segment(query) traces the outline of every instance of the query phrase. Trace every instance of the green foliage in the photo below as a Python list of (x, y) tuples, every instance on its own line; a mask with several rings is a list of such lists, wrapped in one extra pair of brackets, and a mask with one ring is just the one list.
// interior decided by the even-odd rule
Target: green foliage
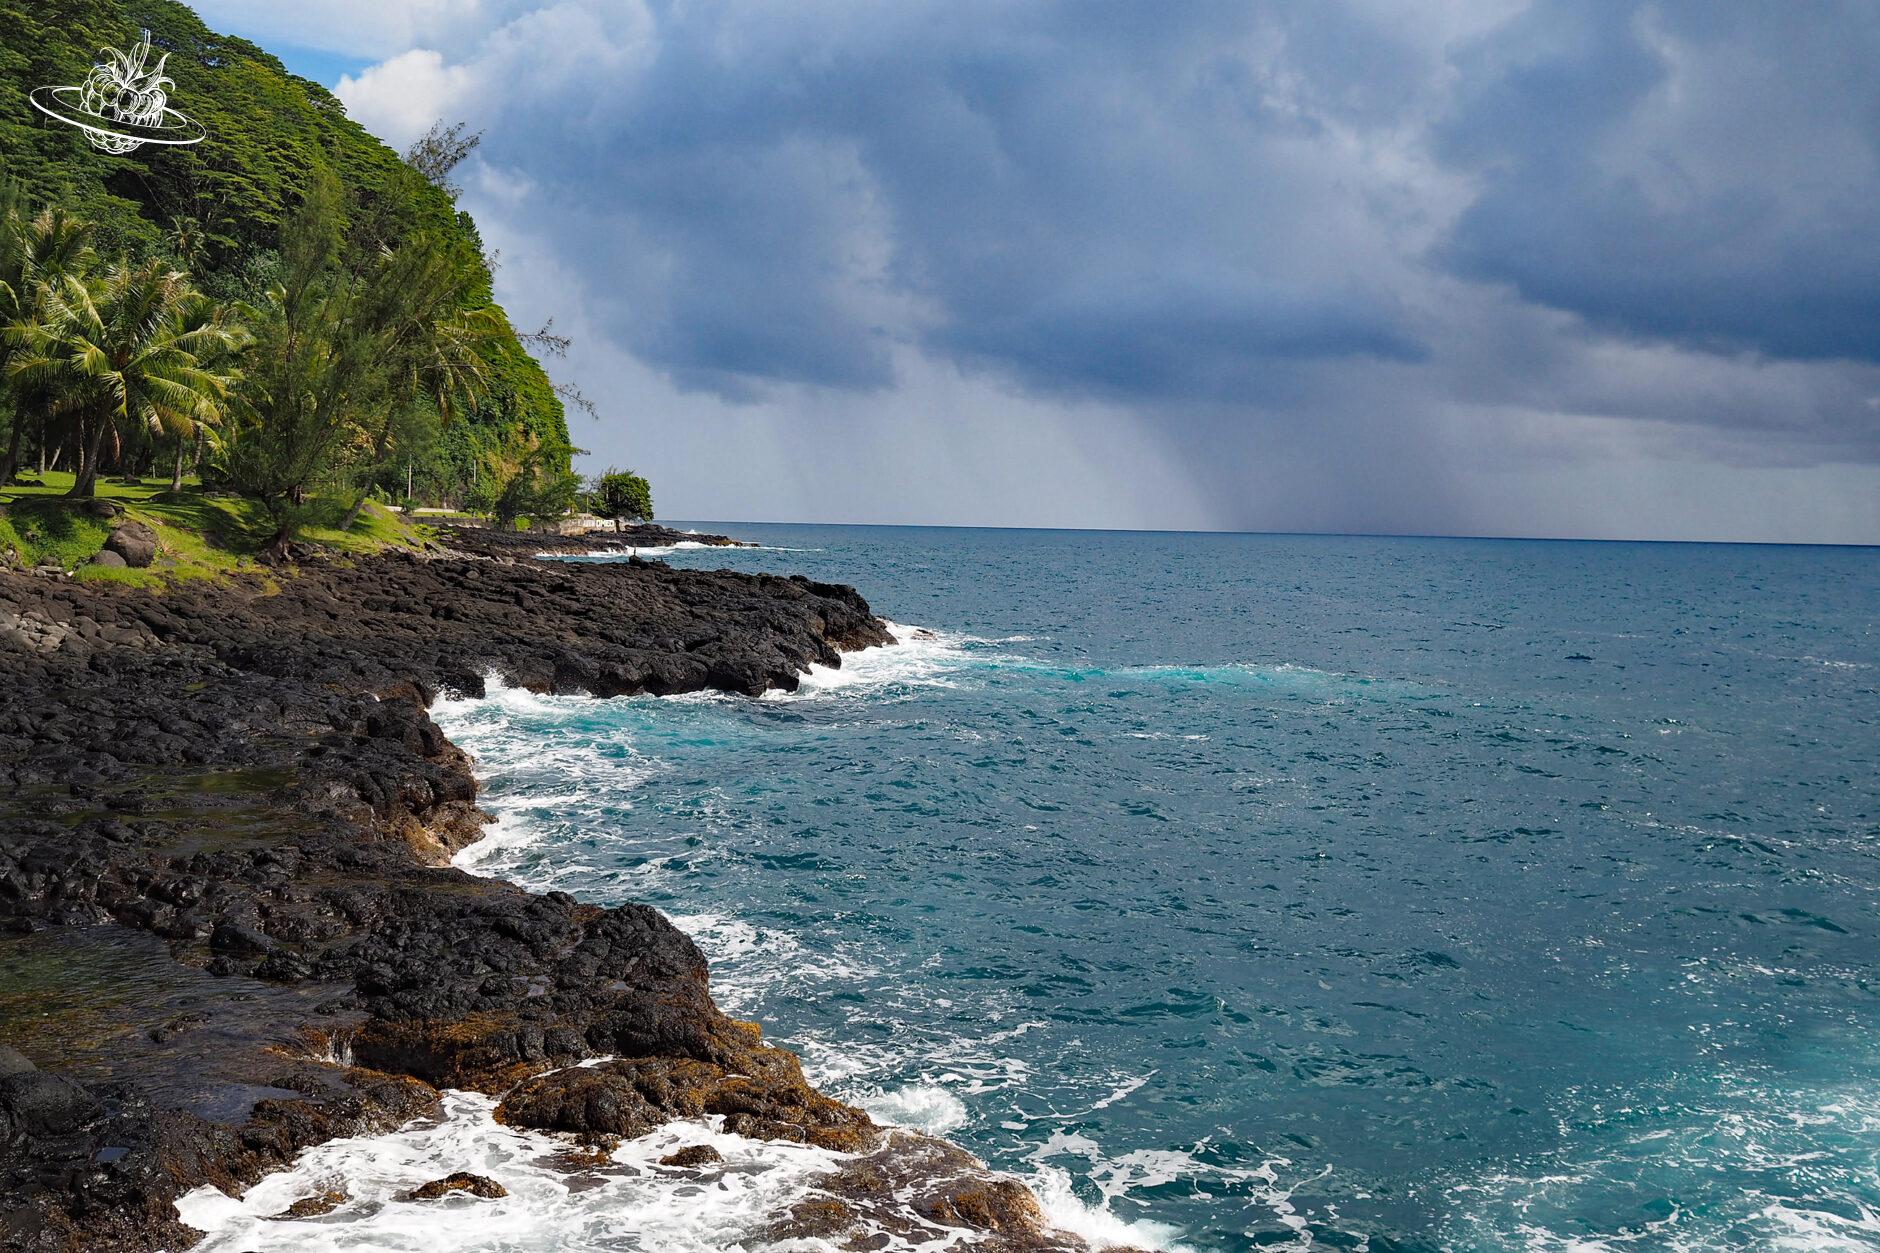
[(574, 508), (581, 485), (579, 477), (566, 468), (572, 449), (546, 445), (531, 453), (501, 487), (492, 506), (492, 513), (498, 525), (507, 528), (521, 518), (543, 519), (562, 516)]
[[(217, 277), (240, 274), (253, 258), (273, 247), (279, 226), (315, 168), (329, 168), (356, 196), (358, 221), (387, 239), (418, 229), (455, 230), (457, 213), (449, 198), (348, 118), (339, 102), (318, 85), (290, 75), (277, 59), (245, 40), (212, 33), (186, 6), (173, 0), (0, 0), (0, 151), (0, 158), (43, 202), (55, 202), (98, 224), (102, 253), (174, 252), (177, 235), (194, 236), (206, 287)], [(105, 45), (126, 46), (142, 26), (150, 29), (156, 54), (170, 53), (165, 72), (176, 81), (171, 100), (207, 128), (206, 142), (181, 149), (148, 146), (121, 158), (94, 151), (76, 129), (39, 116), (25, 99), (33, 86), (80, 82)]]
[[(307, 190), (329, 176), (340, 190), (332, 210), (351, 273), (387, 247), (415, 266), (400, 246), (423, 237), (432, 260), (448, 259), (455, 312), (479, 311), (483, 323), (469, 348), (478, 361), (476, 387), (434, 386), (438, 376), (405, 360), (434, 402), (449, 393), (430, 430), (419, 430), (411, 413), (387, 414), (379, 427), (349, 431), (343, 464), (326, 468), (361, 493), (376, 485), (402, 493), (408, 470), (421, 497), (458, 504), (488, 500), (536, 449), (569, 445), (560, 397), (491, 299), (491, 280), (474, 222), (456, 210), (451, 195), (347, 118), (340, 103), (318, 85), (288, 74), (278, 60), (245, 40), (215, 34), (175, 0), (0, 0), (0, 169), (28, 188), (34, 201), (93, 223), (92, 243), (101, 255), (136, 262), (160, 255), (188, 269), (197, 287), (219, 300), (266, 305), (266, 295), (296, 263), (279, 245)], [(32, 86), (80, 82), (104, 45), (126, 46), (144, 26), (175, 84), (171, 99), (207, 128), (208, 139), (187, 149), (148, 146), (121, 158), (94, 151), (76, 129), (44, 118), (26, 102)], [(446, 130), (426, 166), (446, 185), (450, 162), (473, 141)], [(17, 406), (0, 397), (0, 416)]]
[[(179, 580), (264, 572), (257, 561), (274, 534), (274, 521), (255, 499), (191, 488), (178, 492), (164, 490), (160, 480), (135, 484), (100, 482), (98, 496), (121, 505), (125, 517), (150, 525), (159, 537), (160, 556), (147, 570), (119, 570), (85, 564), (101, 549), (112, 525), (64, 498), (73, 481), (70, 474), (51, 474), (43, 485), (0, 488), (0, 565), (11, 548), (16, 564), (29, 566), (50, 560), (88, 580), (100, 579), (154, 587)], [(379, 506), (367, 505), (350, 527), (343, 527), (348, 502), (334, 497), (313, 497), (303, 505), (300, 539), (336, 551), (362, 554), (390, 548), (420, 548), (431, 538), (428, 529)]]
[(199, 425), (219, 422), (231, 378), (204, 363), (230, 350), (238, 338), (216, 306), (202, 299), (183, 276), (160, 259), (134, 264), (120, 262), (103, 274), (67, 274), (40, 286), (39, 314), (29, 327), (9, 329), (22, 343), (8, 367), (8, 376), (55, 399), (53, 407), (70, 410), (77, 418), (78, 471), (74, 496), (93, 495), (103, 438), (114, 424), (187, 438)]
[(365, 364), (362, 341), (351, 329), (360, 300), (360, 286), (338, 268), (342, 247), (341, 190), (335, 179), (323, 175), (313, 178), (303, 200), (283, 225), (277, 279), (247, 312), (254, 340), (247, 373), (237, 398), (235, 430), (221, 468), (228, 484), (260, 502), (273, 519), (278, 540), (286, 541), (308, 493), (332, 467), (345, 431), (346, 408), (356, 390), (371, 391), (373, 381), (358, 377)]
[(589, 507), (598, 516), (613, 518), (617, 525), (623, 520), (646, 521), (654, 517), (650, 487), (646, 479), (629, 471), (621, 471), (611, 467), (593, 481), (588, 495)]

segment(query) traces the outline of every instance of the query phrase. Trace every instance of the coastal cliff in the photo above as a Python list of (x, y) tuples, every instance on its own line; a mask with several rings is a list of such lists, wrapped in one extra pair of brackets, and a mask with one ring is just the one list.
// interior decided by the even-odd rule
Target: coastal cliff
[[(0, 574), (0, 1164), (0, 1245), (32, 1249), (186, 1249), (195, 1235), (178, 1220), (175, 1198), (205, 1182), (234, 1193), (325, 1139), (390, 1128), (437, 1110), (441, 1087), (500, 1095), (499, 1120), (560, 1135), (589, 1156), (675, 1118), (719, 1117), (730, 1132), (852, 1153), (818, 1193), (754, 1238), (824, 1237), (839, 1246), (872, 1231), (919, 1241), (965, 1230), (987, 1249), (1083, 1249), (1076, 1239), (1050, 1231), (1029, 1193), (943, 1142), (884, 1128), (808, 1086), (795, 1059), (715, 1008), (698, 948), (657, 911), (636, 905), (605, 909), (464, 874), (448, 858), (482, 833), (472, 765), (425, 713), (439, 690), (481, 693), (487, 673), (536, 691), (624, 694), (792, 689), (810, 664), (840, 665), (840, 651), (891, 642), (885, 627), (853, 589), (795, 578), (674, 570), (659, 564), (552, 565), (520, 558), (509, 536), (458, 530), (434, 553), (314, 562), (267, 579), (176, 586), (159, 594), (43, 576)], [(484, 1185), (440, 1180), (439, 1193)]]

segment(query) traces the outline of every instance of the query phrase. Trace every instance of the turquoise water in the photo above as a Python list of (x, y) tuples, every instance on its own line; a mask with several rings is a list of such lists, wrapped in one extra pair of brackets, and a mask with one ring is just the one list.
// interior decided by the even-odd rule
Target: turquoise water
[(497, 698), (452, 707), (446, 728), (480, 758), (501, 827), (470, 855), (478, 868), (594, 900), (656, 903), (698, 936), (727, 1009), (762, 1020), (832, 1089), (889, 1120), (934, 1129), (1028, 1179), (1087, 1227), (1192, 1249), (1880, 1248), (1880, 553), (1869, 550), (724, 525), (784, 551), (675, 551), (673, 564), (801, 573), (856, 584), (883, 615), (936, 636), (861, 656), (784, 700)]

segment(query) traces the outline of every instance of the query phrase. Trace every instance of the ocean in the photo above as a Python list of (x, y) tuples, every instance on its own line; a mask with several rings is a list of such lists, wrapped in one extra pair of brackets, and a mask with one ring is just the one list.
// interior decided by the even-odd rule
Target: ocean
[[(717, 1000), (802, 1055), (813, 1080), (884, 1121), (939, 1133), (1033, 1184), (1058, 1222), (1093, 1237), (1173, 1250), (1880, 1249), (1880, 552), (1861, 549), (756, 525), (705, 524), (767, 547), (661, 551), (674, 565), (797, 573), (856, 585), (903, 639), (764, 699), (542, 697), (494, 684), (487, 699), (441, 699), (437, 720), (477, 761), (497, 823), (460, 865), (601, 903), (645, 901), (672, 915), (710, 957)], [(217, 1248), (278, 1248), (757, 1249), (763, 1219), (804, 1188), (829, 1155), (715, 1137), (736, 1167), (715, 1184), (675, 1183), (653, 1167), (667, 1140), (628, 1145), (612, 1173), (572, 1188), (538, 1141), (492, 1124), (486, 1099), (459, 1095), (443, 1123), (323, 1147), (242, 1203), (201, 1193), (184, 1208)], [(310, 1180), (344, 1178), (357, 1196), (480, 1165), (512, 1185), (511, 1199), (416, 1220), (401, 1206), (342, 1226), (261, 1221)]]

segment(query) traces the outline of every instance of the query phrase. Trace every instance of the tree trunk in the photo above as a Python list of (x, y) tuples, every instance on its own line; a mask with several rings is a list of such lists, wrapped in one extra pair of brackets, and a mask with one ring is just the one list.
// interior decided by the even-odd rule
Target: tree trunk
[(0, 485), (11, 483), (18, 468), (20, 446), (26, 422), (25, 414), (15, 411), (11, 426), (7, 451), (3, 463), (0, 463)]
[[(104, 437), (113, 424), (107, 419), (102, 417), (94, 422), (81, 424), (80, 459), (74, 485), (68, 495), (72, 498), (86, 499), (94, 496)], [(90, 428), (87, 435), (86, 426)]]
[(345, 515), (341, 523), (340, 529), (342, 533), (350, 531), (359, 518), (367, 499), (367, 495), (362, 493), (356, 499)]
[(277, 560), (287, 560), (291, 555), (292, 538), (295, 528), (295, 520), (291, 511), (281, 515), (275, 534), (263, 547), (263, 556)]
[(81, 412), (74, 420), (70, 443), (72, 470), (76, 477), (83, 477), (86, 471), (86, 450), (88, 443), (90, 430), (88, 422)]
[(40, 478), (43, 480), (49, 469), (48, 462), (48, 456), (51, 451), (51, 425), (50, 416), (46, 415), (41, 418), (38, 454), (38, 466)]
[(178, 493), (182, 487), (186, 454), (188, 443), (185, 437), (179, 434), (176, 440), (176, 447), (169, 491)]

